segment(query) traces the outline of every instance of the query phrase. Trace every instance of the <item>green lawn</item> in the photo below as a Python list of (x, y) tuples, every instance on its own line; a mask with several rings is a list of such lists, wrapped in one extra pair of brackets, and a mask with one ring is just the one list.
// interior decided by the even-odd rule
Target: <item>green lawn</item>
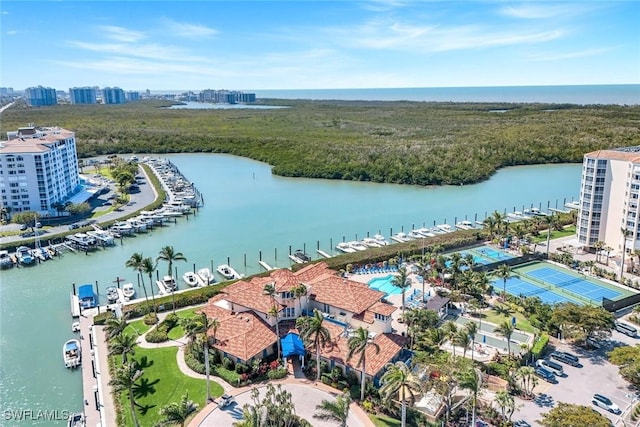
[(150, 329), (150, 326), (144, 323), (143, 319), (139, 319), (128, 323), (130, 324), (125, 328), (124, 333), (129, 334), (133, 334), (136, 336), (142, 335)]
[(483, 321), (485, 321), (498, 325), (505, 321), (511, 322), (512, 317), (516, 317), (516, 329), (525, 332), (532, 333), (532, 334), (536, 332), (536, 330), (523, 315), (522, 313), (513, 311), (509, 311), (509, 314), (505, 314), (499, 311), (494, 309), (483, 311)]
[[(202, 306), (193, 307), (188, 309), (176, 311), (177, 316), (182, 319), (183, 318), (192, 318), (196, 315), (196, 311), (202, 308)], [(168, 339), (175, 340), (181, 338), (184, 334), (184, 330), (180, 324), (170, 330), (168, 334)]]
[(401, 424), (400, 420), (397, 420), (386, 416), (369, 414), (369, 417), (376, 427), (399, 427)]
[[(136, 399), (138, 406), (138, 418), (141, 426), (153, 426), (160, 420), (159, 409), (171, 402), (178, 402), (187, 391), (189, 398), (199, 405), (198, 409), (202, 409), (205, 405), (206, 395), (206, 381), (189, 377), (180, 372), (176, 364), (177, 347), (172, 347), (149, 349), (137, 347), (134, 357), (139, 362), (146, 356), (148, 366), (143, 369), (144, 373), (142, 379), (147, 381), (145, 387), (139, 387)], [(122, 407), (125, 412), (127, 426), (133, 426), (127, 394), (123, 393), (121, 397)], [(212, 396), (220, 396), (223, 392), (223, 388), (214, 381), (210, 381)], [(139, 379), (138, 384), (142, 384)]]
[[(572, 225), (563, 229), (562, 231), (553, 230), (551, 233), (551, 239), (553, 239), (575, 235), (576, 231), (575, 225)], [(540, 235), (532, 237), (532, 241), (536, 243), (547, 242), (547, 237), (548, 231), (544, 231), (539, 234)]]

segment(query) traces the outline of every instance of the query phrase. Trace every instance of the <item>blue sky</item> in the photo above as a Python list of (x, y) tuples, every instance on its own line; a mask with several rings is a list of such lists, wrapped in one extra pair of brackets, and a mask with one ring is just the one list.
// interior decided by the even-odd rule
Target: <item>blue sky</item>
[(40, 85), (66, 90), (74, 86), (118, 86), (126, 90), (287, 89), (486, 86), (640, 83), (640, 1), (481, 1), (412, 1), (394, 0), (364, 1), (174, 1), (5, 1), (0, 2), (1, 60), (0, 86), (18, 89)]

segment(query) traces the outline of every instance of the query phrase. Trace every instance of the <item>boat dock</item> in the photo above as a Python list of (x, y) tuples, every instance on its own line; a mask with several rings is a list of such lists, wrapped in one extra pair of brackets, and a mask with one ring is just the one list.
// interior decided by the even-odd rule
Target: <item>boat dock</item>
[(264, 261), (260, 260), (259, 263), (266, 271), (270, 271), (275, 269), (272, 267)]
[(81, 315), (80, 320), (80, 340), (82, 359), (81, 367), (83, 387), (83, 409), (86, 419), (86, 426), (107, 426), (116, 425), (113, 397), (109, 392), (108, 385), (109, 379), (106, 347), (98, 348), (98, 342), (106, 342), (102, 327), (93, 326), (93, 316)]
[(70, 293), (70, 298), (71, 310), (70, 310), (72, 318), (76, 318), (80, 317), (80, 305), (78, 296), (73, 293)]
[(326, 258), (330, 258), (333, 257), (324, 251), (319, 249), (317, 251), (318, 255), (319, 253), (322, 257)]
[(568, 210), (558, 209), (552, 208), (548, 208), (549, 211), (553, 213), (569, 213), (572, 211)]

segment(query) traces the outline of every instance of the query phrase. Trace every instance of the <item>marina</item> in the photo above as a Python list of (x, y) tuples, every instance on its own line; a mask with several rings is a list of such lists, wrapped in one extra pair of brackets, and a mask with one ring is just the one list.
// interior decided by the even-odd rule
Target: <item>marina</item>
[[(3, 383), (0, 387), (0, 398), (9, 406), (27, 402), (38, 410), (53, 406), (79, 411), (85, 393), (89, 402), (84, 411), (95, 410), (92, 384), (87, 385), (84, 393), (79, 374), (69, 376), (59, 360), (60, 347), (69, 337), (69, 292), (72, 283), (100, 283), (94, 291), (102, 304), (106, 301), (106, 288), (111, 285), (116, 274), (132, 287), (139, 297), (142, 293), (134, 271), (125, 267), (125, 263), (135, 251), (155, 258), (161, 247), (171, 244), (197, 266), (211, 265), (213, 273), (223, 259), (240, 274), (249, 275), (263, 271), (258, 259), (275, 268), (291, 266), (288, 254), (306, 246), (313, 259), (337, 255), (335, 244), (369, 237), (383, 241), (400, 230), (414, 230), (443, 223), (453, 224), (466, 218), (470, 221), (481, 220), (495, 210), (512, 211), (514, 206), (563, 206), (563, 199), (576, 193), (581, 165), (559, 165), (510, 168), (500, 171), (489, 181), (472, 186), (426, 188), (353, 182), (313, 180), (298, 180), (273, 176), (268, 165), (230, 155), (170, 155), (170, 160), (194, 182), (207, 200), (225, 200), (225, 203), (210, 203), (196, 215), (175, 224), (171, 220), (145, 234), (133, 234), (105, 250), (92, 251), (86, 255), (59, 248), (62, 255), (36, 268), (15, 268), (1, 271), (1, 300), (13, 302), (2, 306), (3, 340), (13, 345), (1, 345)], [(21, 340), (25, 336), (39, 336), (42, 350), (27, 364), (22, 355), (29, 351), (29, 344)], [(525, 194), (519, 191), (533, 180), (541, 184)], [(34, 370), (33, 381), (25, 384), (21, 375)], [(52, 319), (44, 323), (33, 318), (33, 311)], [(47, 377), (47, 384), (56, 384), (51, 393), (40, 378)], [(179, 264), (178, 278), (190, 267)], [(300, 203), (301, 192), (307, 195), (305, 203)], [(452, 222), (454, 212), (461, 219)], [(81, 332), (87, 339), (88, 333), (85, 327)], [(340, 207), (340, 215), (335, 214), (336, 205)], [(283, 207), (289, 213), (282, 216)], [(80, 345), (89, 344), (85, 338)]]

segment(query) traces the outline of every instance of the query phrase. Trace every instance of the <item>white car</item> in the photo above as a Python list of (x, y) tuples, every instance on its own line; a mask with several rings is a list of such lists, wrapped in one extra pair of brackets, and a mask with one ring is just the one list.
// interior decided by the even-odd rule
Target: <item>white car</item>
[(614, 403), (608, 398), (602, 395), (598, 394), (594, 394), (592, 400), (592, 404), (608, 411), (612, 413), (617, 415), (621, 413), (621, 409)]

